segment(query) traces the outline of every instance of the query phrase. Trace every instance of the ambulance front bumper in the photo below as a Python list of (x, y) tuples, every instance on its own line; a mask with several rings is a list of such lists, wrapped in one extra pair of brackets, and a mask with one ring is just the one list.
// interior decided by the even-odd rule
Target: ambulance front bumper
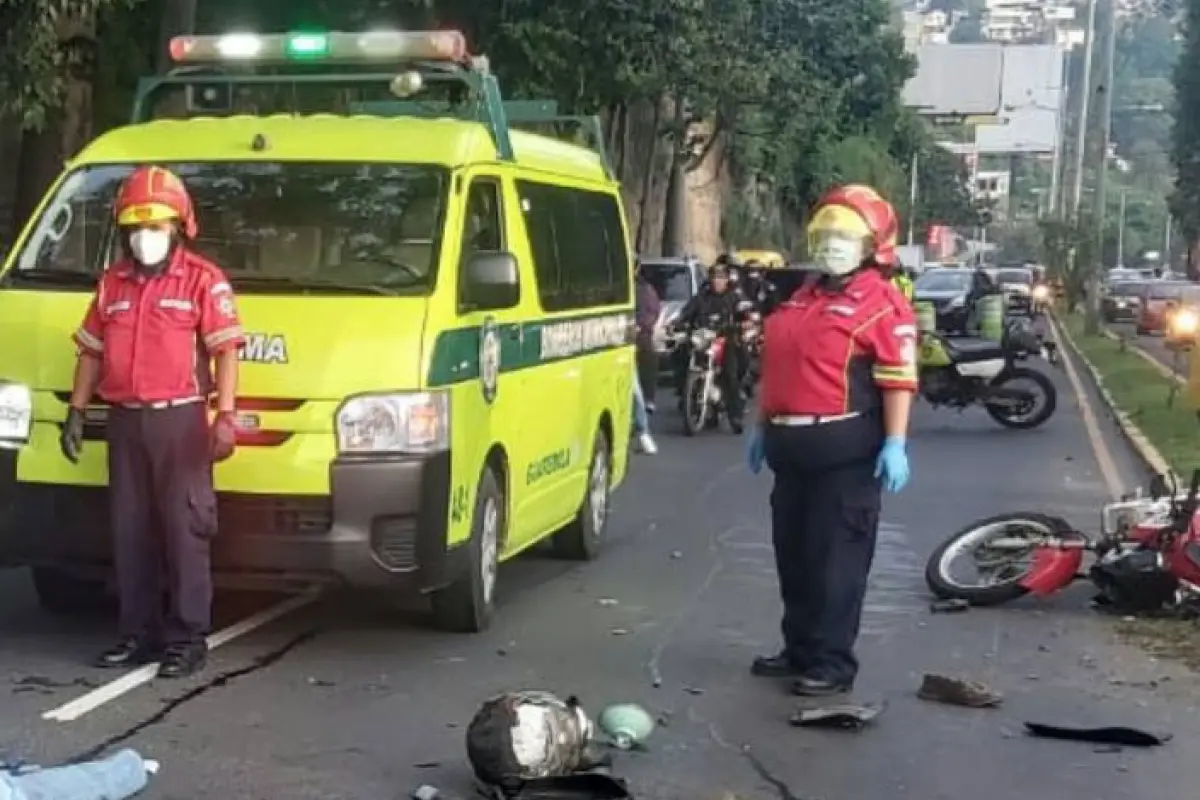
[[(467, 570), (467, 548), (446, 546), (450, 488), (450, 454), (426, 456), (337, 459), (330, 467), (331, 495), (319, 496), (221, 492), (218, 496), (219, 531), (212, 545), (213, 572), (219, 585), (271, 588), (316, 583), (339, 583), (358, 588), (425, 592), (445, 586)], [(85, 575), (108, 576), (112, 562), (112, 539), (107, 488), (16, 482), (16, 453), (0, 450), (0, 565), (53, 567)]]

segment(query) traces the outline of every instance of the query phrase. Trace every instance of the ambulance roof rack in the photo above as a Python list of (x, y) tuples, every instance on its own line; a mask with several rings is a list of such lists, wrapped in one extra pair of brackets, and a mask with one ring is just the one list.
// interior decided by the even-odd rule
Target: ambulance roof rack
[[(502, 160), (516, 160), (509, 124), (572, 125), (581, 130), (599, 155), (609, 176), (614, 177), (597, 117), (558, 116), (554, 102), (541, 101), (505, 103), (486, 56), (470, 56), (464, 35), (457, 31), (403, 31), (383, 30), (364, 32), (302, 32), (262, 35), (247, 33), (178, 36), (170, 40), (169, 51), (175, 70), (139, 80), (132, 116), (134, 124), (153, 118), (156, 95), (168, 87), (182, 87), (191, 99), (198, 90), (231, 93), (237, 86), (368, 85), (387, 86), (400, 101), (351, 103), (352, 112), (386, 116), (429, 116), (432, 109), (440, 115), (476, 120), (486, 127)], [(406, 98), (420, 91), (426, 83), (456, 83), (466, 88), (466, 97), (456, 114), (449, 104), (405, 102)], [(374, 67), (383, 71), (346, 71)]]

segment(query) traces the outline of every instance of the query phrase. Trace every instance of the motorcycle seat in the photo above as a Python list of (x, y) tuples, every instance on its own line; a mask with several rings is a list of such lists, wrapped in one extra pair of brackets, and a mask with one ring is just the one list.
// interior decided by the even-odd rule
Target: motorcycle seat
[(981, 339), (948, 339), (946, 343), (952, 359), (958, 362), (973, 362), (1000, 359), (1006, 357), (1006, 350), (1000, 342)]

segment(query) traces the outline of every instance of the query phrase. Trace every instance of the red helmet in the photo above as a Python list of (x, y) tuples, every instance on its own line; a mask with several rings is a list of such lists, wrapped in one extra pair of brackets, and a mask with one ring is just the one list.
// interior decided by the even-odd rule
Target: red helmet
[(872, 188), (863, 184), (848, 184), (831, 189), (818, 201), (816, 209), (831, 205), (835, 205), (849, 208), (859, 215), (871, 231), (874, 246), (873, 259), (879, 265), (889, 267), (896, 263), (896, 249), (899, 233), (899, 221), (894, 207)]
[(158, 222), (173, 221), (178, 222), (188, 239), (196, 238), (198, 231), (192, 200), (182, 181), (172, 171), (156, 166), (147, 166), (136, 169), (123, 183), (117, 197), (114, 209), (117, 225), (128, 226)]

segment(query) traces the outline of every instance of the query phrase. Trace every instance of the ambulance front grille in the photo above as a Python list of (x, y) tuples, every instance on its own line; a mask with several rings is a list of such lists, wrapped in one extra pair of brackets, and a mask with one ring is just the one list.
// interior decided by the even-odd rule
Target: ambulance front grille
[(417, 522), (416, 517), (396, 516), (375, 517), (371, 527), (371, 548), (382, 565), (389, 569), (398, 570), (407, 570), (417, 567)]
[(332, 500), (327, 496), (297, 496), (218, 493), (218, 512), (220, 528), (235, 536), (239, 533), (256, 536), (318, 535), (328, 532), (332, 524)]

